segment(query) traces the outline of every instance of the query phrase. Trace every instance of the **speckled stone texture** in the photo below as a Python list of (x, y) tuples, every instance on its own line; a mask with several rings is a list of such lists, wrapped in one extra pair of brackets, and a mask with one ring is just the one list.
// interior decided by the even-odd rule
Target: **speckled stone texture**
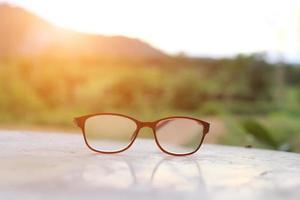
[(204, 144), (196, 154), (186, 157), (173, 157), (160, 152), (153, 140), (137, 139), (130, 149), (120, 154), (109, 155), (95, 154), (85, 147), (81, 134), (47, 133), (16, 131), (0, 131), (0, 200), (26, 200), (39, 199), (48, 200), (59, 199), (63, 200), (70, 199), (75, 200), (82, 199), (86, 200), (113, 199), (136, 199), (140, 200), (147, 199), (199, 199), (250, 200), (283, 199), (287, 200), (300, 199), (300, 154), (273, 151)]

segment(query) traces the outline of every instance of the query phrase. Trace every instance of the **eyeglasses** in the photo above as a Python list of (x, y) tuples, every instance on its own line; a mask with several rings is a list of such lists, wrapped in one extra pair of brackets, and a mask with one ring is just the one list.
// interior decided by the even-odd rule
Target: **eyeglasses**
[(200, 147), (205, 137), (209, 130), (210, 123), (195, 118), (178, 116), (164, 118), (151, 122), (142, 122), (126, 115), (111, 113), (101, 113), (97, 114), (92, 114), (79, 117), (74, 119), (75, 124), (81, 128), (86, 145), (93, 151), (100, 153), (104, 153), (108, 154), (117, 153), (127, 150), (132, 145), (138, 134), (140, 129), (144, 127), (148, 127), (152, 129), (157, 146), (165, 153), (176, 156), (181, 156), (190, 155), (196, 152)]

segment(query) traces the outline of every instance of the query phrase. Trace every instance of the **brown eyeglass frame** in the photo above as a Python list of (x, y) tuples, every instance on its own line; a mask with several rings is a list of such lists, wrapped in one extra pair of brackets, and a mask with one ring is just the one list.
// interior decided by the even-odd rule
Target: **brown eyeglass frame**
[[(187, 156), (192, 154), (198, 151), (202, 144), (206, 135), (208, 134), (210, 125), (209, 123), (199, 119), (190, 117), (180, 116), (174, 116), (163, 118), (160, 119), (155, 121), (149, 122), (142, 122), (136, 119), (126, 115), (114, 113), (94, 113), (96, 114), (91, 114), (74, 118), (74, 122), (82, 131), (85, 143), (89, 149), (93, 151), (98, 153), (109, 154), (113, 154), (122, 152), (128, 149), (129, 149), (136, 139), (141, 128), (148, 127), (152, 129), (154, 136), (155, 141), (160, 150), (167, 154), (175, 156)], [(137, 126), (136, 130), (134, 132), (130, 142), (125, 148), (120, 150), (114, 151), (102, 151), (95, 149), (89, 145), (86, 135), (85, 130), (85, 123), (87, 119), (94, 116), (98, 116), (99, 115), (111, 115), (124, 117), (129, 119), (135, 122)], [(200, 124), (203, 125), (203, 135), (199, 144), (197, 148), (193, 151), (189, 153), (180, 154), (169, 152), (162, 147), (159, 143), (156, 133), (157, 124), (162, 121), (164, 120), (171, 119), (176, 119), (174, 118), (188, 119), (196, 121)]]

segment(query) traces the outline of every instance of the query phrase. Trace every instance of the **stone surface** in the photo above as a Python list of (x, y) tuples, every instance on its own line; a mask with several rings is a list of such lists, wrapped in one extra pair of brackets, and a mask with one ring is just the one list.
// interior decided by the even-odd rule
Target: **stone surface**
[(93, 153), (86, 147), (80, 134), (45, 133), (12, 131), (0, 131), (0, 199), (8, 200), (55, 199), (70, 199), (74, 200), (81, 199), (170, 199), (228, 199), (233, 200), (264, 199), (300, 199), (300, 154), (273, 151), (204, 144), (196, 154), (186, 157), (172, 157), (161, 152), (152, 140), (138, 139), (130, 149), (120, 154), (106, 155)]

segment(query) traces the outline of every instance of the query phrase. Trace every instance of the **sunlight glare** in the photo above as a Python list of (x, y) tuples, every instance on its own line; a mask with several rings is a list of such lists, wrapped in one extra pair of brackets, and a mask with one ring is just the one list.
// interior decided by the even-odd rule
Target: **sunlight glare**
[(232, 55), (238, 53), (248, 53), (260, 51), (276, 51), (292, 53), (300, 52), (299, 15), (300, 5), (298, 0), (283, 0), (275, 1), (267, 0), (263, 1), (257, 0), (228, 0), (224, 1), (212, 0), (180, 0), (174, 1), (168, 0), (162, 1), (154, 0), (150, 1), (138, 0), (114, 0), (106, 1), (102, 0), (76, 1), (47, 1), (13, 0), (14, 3), (21, 5), (43, 17), (59, 26), (73, 29), (81, 32), (98, 33), (108, 35), (122, 35), (141, 39), (153, 45), (170, 53), (174, 53), (183, 51), (191, 55)]

